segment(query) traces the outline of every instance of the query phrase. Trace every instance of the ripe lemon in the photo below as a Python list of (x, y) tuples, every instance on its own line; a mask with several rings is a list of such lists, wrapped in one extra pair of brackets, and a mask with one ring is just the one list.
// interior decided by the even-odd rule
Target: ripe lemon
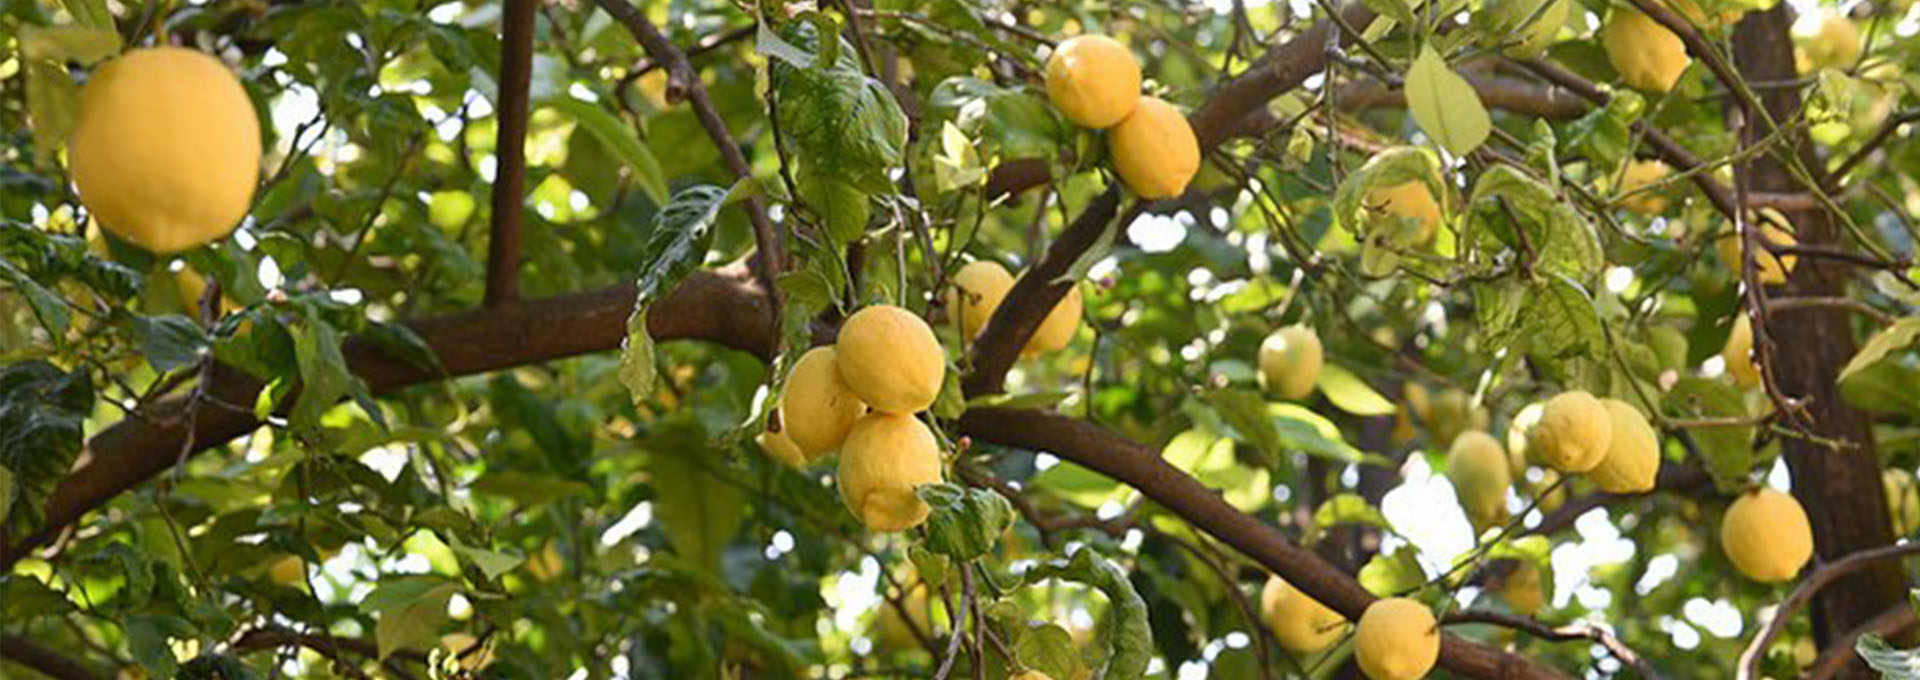
[(1832, 68), (1843, 69), (1853, 66), (1859, 58), (1861, 49), (1861, 36), (1857, 25), (1849, 18), (1837, 14), (1826, 17), (1821, 23), (1817, 32), (1805, 45), (1805, 51), (1812, 69)]
[(1505, 578), (1501, 592), (1510, 609), (1523, 616), (1535, 616), (1545, 607), (1545, 593), (1540, 572), (1532, 563), (1521, 561)]
[(1454, 438), (1462, 432), (1472, 429), (1486, 430), (1490, 421), (1490, 415), (1484, 406), (1477, 406), (1472, 403), (1472, 396), (1463, 390), (1449, 387), (1434, 398), (1427, 424), (1434, 444), (1442, 446), (1450, 446)]
[(1453, 484), (1459, 503), (1477, 532), (1504, 522), (1508, 517), (1506, 494), (1511, 482), (1509, 461), (1499, 441), (1484, 431), (1469, 430), (1457, 436), (1450, 445), (1446, 475)]
[(936, 439), (928, 428), (911, 414), (873, 413), (859, 419), (847, 437), (841, 452), (837, 474), (843, 503), (862, 523), (872, 530), (886, 532), (903, 531), (923, 523), (931, 509), (914, 493), (917, 486), (941, 482), (941, 459)]
[(1263, 587), (1261, 595), (1261, 610), (1263, 618), (1283, 648), (1295, 653), (1304, 654), (1316, 652), (1329, 646), (1344, 634), (1345, 622), (1344, 618), (1323, 604), (1306, 595), (1278, 576), (1270, 576)]
[(1082, 295), (1077, 284), (1068, 291), (1042, 321), (1023, 349), (1023, 354), (1030, 355), (1058, 350), (1067, 346), (1080, 327), (1084, 308)]
[(794, 442), (785, 430), (778, 432), (762, 432), (756, 436), (756, 442), (769, 457), (784, 464), (794, 467), (803, 467), (811, 463), (812, 459)]
[(921, 318), (902, 308), (890, 305), (873, 305), (862, 309), (847, 318), (840, 329), (836, 345), (838, 370), (847, 387), (872, 409), (886, 413), (909, 414), (923, 410), (933, 403), (941, 388), (946, 368), (944, 352), (932, 330)]
[(1790, 495), (1771, 488), (1761, 488), (1741, 495), (1728, 508), (1723, 518), (1720, 537), (1723, 550), (1737, 569), (1750, 579), (1764, 583), (1782, 582), (1793, 579), (1810, 558), (1813, 550), (1813, 539), (1808, 518), (1799, 502)]
[[(1372, 189), (1363, 204), (1376, 228), (1388, 229), (1390, 242), (1404, 246), (1419, 246), (1431, 241), (1441, 221), (1441, 210), (1427, 184), (1419, 179), (1388, 187)], [(1398, 230), (1399, 225), (1413, 225), (1410, 231)], [(1411, 222), (1401, 222), (1397, 220), (1411, 220)]]
[(307, 574), (305, 564), (301, 557), (289, 555), (274, 562), (269, 568), (269, 579), (275, 584), (299, 587), (304, 586)]
[(1586, 474), (1601, 490), (1612, 493), (1642, 493), (1654, 489), (1660, 458), (1658, 436), (1641, 412), (1625, 401), (1610, 398), (1602, 400), (1610, 421), (1612, 432), (1606, 454), (1598, 465)]
[(1163, 99), (1141, 95), (1133, 112), (1108, 132), (1108, 142), (1115, 169), (1128, 188), (1143, 199), (1165, 199), (1181, 195), (1199, 169), (1200, 153), (1197, 138), (1185, 116)]
[(1544, 402), (1534, 402), (1527, 405), (1515, 414), (1509, 423), (1505, 438), (1509, 463), (1510, 476), (1516, 481), (1524, 480), (1524, 474), (1528, 466), (1527, 441), (1528, 433), (1539, 420), (1544, 410)]
[[(1787, 276), (1797, 265), (1797, 256), (1789, 254), (1779, 258), (1764, 248), (1754, 256), (1758, 279), (1765, 285), (1780, 285), (1785, 283)], [(1742, 272), (1745, 241), (1737, 232), (1721, 235), (1715, 242), (1717, 252), (1723, 263), (1738, 277)], [(1779, 226), (1774, 219), (1769, 219), (1768, 211), (1761, 211), (1762, 216), (1758, 224), (1759, 236), (1768, 243), (1779, 246), (1792, 246), (1798, 243), (1792, 233)], [(1785, 221), (1784, 216), (1776, 218), (1781, 222)], [(1772, 215), (1778, 215), (1778, 211), (1772, 211)]]
[(1537, 462), (1563, 472), (1586, 472), (1599, 465), (1611, 445), (1612, 423), (1607, 411), (1600, 401), (1587, 392), (1576, 390), (1561, 393), (1547, 401), (1538, 423), (1528, 431), (1528, 452)]
[(1752, 359), (1753, 339), (1750, 319), (1744, 313), (1737, 313), (1731, 329), (1721, 354), (1728, 375), (1732, 377), (1737, 384), (1750, 387), (1760, 383), (1760, 371)]
[(822, 346), (808, 350), (794, 365), (784, 386), (780, 409), (783, 431), (805, 456), (805, 462), (812, 462), (828, 452), (838, 449), (856, 420), (866, 411), (866, 406), (843, 381), (835, 347)]
[[(1620, 193), (1624, 195), (1664, 179), (1670, 173), (1670, 168), (1662, 162), (1655, 160), (1631, 160), (1626, 163), (1620, 181)], [(1668, 206), (1668, 199), (1656, 192), (1643, 192), (1628, 197), (1621, 202), (1622, 206), (1628, 210), (1639, 214), (1651, 216), (1662, 214)]]
[(1074, 124), (1095, 129), (1109, 128), (1127, 118), (1140, 101), (1141, 68), (1134, 56), (1124, 45), (1104, 35), (1082, 35), (1060, 43), (1049, 58), (1045, 70), (1045, 87), (1051, 101)]
[(1601, 31), (1601, 42), (1611, 62), (1627, 85), (1641, 90), (1665, 92), (1670, 90), (1691, 62), (1684, 44), (1677, 35), (1639, 11), (1623, 7), (1615, 7)]
[(1435, 618), (1427, 607), (1415, 600), (1404, 598), (1383, 598), (1372, 603), (1363, 614), (1359, 622), (1355, 638), (1355, 653), (1359, 667), (1372, 680), (1415, 680), (1424, 676), (1436, 664), (1441, 641)]
[(1304, 325), (1293, 325), (1281, 329), (1268, 336), (1260, 346), (1257, 357), (1260, 381), (1267, 390), (1289, 400), (1300, 400), (1313, 392), (1324, 364), (1323, 346), (1315, 331)]
[(79, 110), (69, 142), (69, 164), (81, 201), (104, 228), (145, 249), (162, 254), (181, 252), (222, 238), (231, 232), (248, 210), (258, 181), (261, 141), (255, 110), (240, 82), (219, 60), (196, 51), (173, 46), (130, 50), (97, 69), (81, 92)]
[(1917, 484), (1913, 473), (1903, 469), (1888, 468), (1883, 473), (1883, 487), (1886, 493), (1892, 527), (1896, 537), (1905, 537), (1920, 529), (1920, 484)]
[(979, 260), (967, 264), (953, 274), (950, 287), (945, 295), (947, 313), (960, 323), (963, 338), (973, 339), (984, 327), (1015, 282), (1014, 278), (1005, 267), (991, 260)]

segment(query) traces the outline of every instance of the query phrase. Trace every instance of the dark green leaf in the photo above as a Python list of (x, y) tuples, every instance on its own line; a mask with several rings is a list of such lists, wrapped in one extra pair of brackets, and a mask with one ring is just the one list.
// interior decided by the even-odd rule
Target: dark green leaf
[(1101, 636), (1109, 650), (1105, 668), (1094, 676), (1109, 680), (1137, 680), (1144, 677), (1148, 663), (1154, 652), (1146, 605), (1122, 569), (1090, 548), (1082, 547), (1067, 561), (1043, 562), (1032, 567), (1025, 574), (1025, 580), (1029, 585), (1053, 577), (1084, 583), (1107, 595), (1110, 608), (1108, 625), (1101, 630)]
[(564, 95), (546, 100), (540, 103), (569, 115), (584, 129), (625, 163), (637, 185), (656, 204), (664, 204), (668, 199), (666, 176), (659, 162), (648, 148), (642, 144), (632, 129), (602, 107)]
[(697, 185), (677, 191), (658, 214), (642, 257), (643, 264), (633, 311), (628, 320), (627, 335), (622, 344), (619, 377), (637, 405), (651, 395), (655, 381), (654, 343), (646, 326), (647, 311), (650, 306), (704, 261), (712, 236), (712, 228), (720, 210), (725, 204), (730, 191), (711, 185)]
[(961, 562), (972, 560), (989, 552), (1013, 521), (1013, 510), (1008, 500), (997, 493), (983, 489), (962, 487), (943, 483), (920, 486), (915, 492), (931, 507), (931, 513), (926, 523), (926, 545), (929, 550)]
[(210, 348), (210, 341), (203, 329), (191, 319), (180, 315), (149, 316), (130, 314), (127, 318), (132, 335), (140, 344), (142, 353), (157, 372), (165, 372), (197, 363)]
[(92, 409), (94, 395), (90, 375), (84, 368), (67, 374), (48, 362), (35, 360), (0, 367), (0, 465), (14, 473), (13, 510), (3, 518), (9, 535), (28, 536), (42, 524), (45, 503), (54, 486), (66, 475), (83, 446), (83, 424)]

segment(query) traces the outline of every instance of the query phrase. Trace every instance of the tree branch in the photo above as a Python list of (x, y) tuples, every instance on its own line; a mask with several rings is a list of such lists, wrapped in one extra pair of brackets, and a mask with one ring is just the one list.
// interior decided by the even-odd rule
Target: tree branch
[(1855, 648), (1860, 637), (1869, 633), (1886, 637), (1911, 629), (1916, 623), (1920, 623), (1913, 606), (1905, 602), (1899, 602), (1880, 615), (1873, 617), (1827, 645), (1814, 662), (1801, 674), (1801, 680), (1826, 680), (1834, 677), (1856, 664), (1859, 657)]
[(1618, 494), (1602, 492), (1595, 492), (1567, 500), (1559, 507), (1545, 514), (1539, 524), (1527, 530), (1526, 534), (1551, 535), (1571, 526), (1579, 517), (1596, 508), (1610, 505), (1617, 502), (1661, 492), (1689, 493), (1710, 485), (1711, 479), (1700, 465), (1694, 462), (1682, 463), (1662, 461), (1656, 477), (1655, 490), (1640, 494)]
[(0, 635), (0, 658), (34, 670), (54, 680), (103, 680), (106, 676), (56, 651), (26, 638), (12, 635)]
[(1893, 136), (1902, 125), (1920, 120), (1920, 109), (1908, 109), (1889, 116), (1874, 136), (1836, 167), (1828, 177), (1829, 181), (1836, 186), (1841, 183), (1850, 172)]
[[(1469, 73), (1464, 76), (1488, 108), (1552, 119), (1573, 119), (1585, 114), (1590, 108), (1584, 99), (1575, 97), (1567, 89), (1550, 84), (1545, 85), (1527, 80), (1481, 73)], [(1339, 87), (1334, 97), (1340, 109), (1352, 111), (1379, 108), (1405, 108), (1406, 96), (1403, 88), (1376, 80), (1346, 83)]]
[[(1777, 606), (1770, 621), (1742, 652), (1736, 671), (1736, 680), (1748, 680), (1759, 677), (1759, 663), (1766, 650), (1798, 612), (1819, 591), (1839, 578), (1884, 560), (1901, 558), (1920, 552), (1920, 543), (1909, 542), (1852, 553), (1843, 558), (1820, 565), (1807, 575), (1788, 597)], [(1912, 609), (1902, 602), (1901, 609)]]
[(538, 0), (505, 0), (503, 21), (496, 146), (496, 171), (491, 196), (490, 234), (484, 305), (490, 308), (517, 300), (519, 296), (518, 271), (521, 249), (526, 161), (524, 145), (528, 126), (532, 50)]
[(1609, 654), (1626, 666), (1633, 668), (1638, 676), (1644, 680), (1660, 680), (1663, 676), (1643, 657), (1630, 648), (1609, 630), (1592, 624), (1575, 624), (1557, 627), (1552, 627), (1534, 618), (1487, 610), (1469, 609), (1448, 614), (1443, 621), (1443, 625), (1479, 623), (1499, 626), (1524, 632), (1542, 640), (1555, 641), (1590, 640), (1608, 650)]

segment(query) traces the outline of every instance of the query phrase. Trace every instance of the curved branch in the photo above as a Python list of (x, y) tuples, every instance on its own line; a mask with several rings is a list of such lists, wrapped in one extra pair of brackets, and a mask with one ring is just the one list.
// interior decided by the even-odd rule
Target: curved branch
[(0, 659), (19, 664), (56, 680), (101, 680), (108, 677), (47, 647), (26, 638), (10, 635), (0, 635)]
[[(1020, 409), (978, 408), (969, 410), (958, 422), (960, 431), (979, 440), (1036, 451), (1046, 451), (1127, 484), (1202, 531), (1243, 553), (1307, 594), (1355, 621), (1376, 598), (1353, 579), (1314, 553), (1292, 542), (1276, 528), (1230, 506), (1219, 494), (1163, 460), (1155, 450), (1088, 423), (1055, 414)], [(1440, 665), (1456, 673), (1478, 678), (1541, 679), (1566, 677), (1552, 668), (1484, 644), (1449, 635), (1443, 637)]]
[(1858, 657), (1856, 646), (1859, 638), (1867, 633), (1887, 637), (1910, 629), (1920, 622), (1912, 605), (1903, 602), (1894, 605), (1885, 612), (1868, 620), (1830, 643), (1801, 675), (1801, 680), (1826, 680), (1837, 676), (1854, 665)]
[[(1759, 677), (1759, 664), (1765, 650), (1777, 637), (1800, 609), (1821, 589), (1843, 576), (1872, 565), (1882, 560), (1894, 559), (1920, 553), (1920, 542), (1910, 542), (1851, 553), (1843, 558), (1820, 565), (1804, 578), (1791, 594), (1776, 607), (1772, 619), (1742, 652), (1736, 671), (1736, 680), (1744, 680)], [(1911, 609), (1902, 602), (1901, 608)]]
[(1590, 640), (1608, 650), (1609, 654), (1626, 666), (1633, 668), (1638, 676), (1644, 680), (1660, 680), (1663, 676), (1643, 657), (1630, 648), (1609, 630), (1592, 624), (1574, 624), (1557, 627), (1550, 626), (1534, 618), (1486, 610), (1469, 609), (1452, 613), (1444, 618), (1443, 625), (1480, 623), (1499, 626), (1524, 632), (1537, 638), (1550, 641)]

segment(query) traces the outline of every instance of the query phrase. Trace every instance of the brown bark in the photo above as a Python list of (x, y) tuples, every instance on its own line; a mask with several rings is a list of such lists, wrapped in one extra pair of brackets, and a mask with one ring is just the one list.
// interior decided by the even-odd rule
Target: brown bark
[[(1833, 561), (1853, 552), (1889, 544), (1893, 540), (1870, 424), (1865, 414), (1842, 403), (1836, 383), (1837, 371), (1855, 354), (1856, 344), (1847, 310), (1823, 306), (1770, 315), (1768, 329), (1778, 345), (1772, 369), (1782, 393), (1805, 400), (1813, 435), (1847, 443), (1840, 451), (1800, 438), (1782, 438), (1782, 449), (1793, 479), (1793, 493), (1807, 510), (1814, 533), (1819, 560)], [(1905, 599), (1907, 582), (1896, 562), (1885, 562), (1846, 576), (1816, 596), (1810, 611), (1817, 639), (1825, 646), (1884, 612), (1888, 603)], [(1736, 65), (1747, 82), (1778, 81), (1797, 77), (1789, 34), (1791, 9), (1783, 3), (1766, 12), (1749, 13), (1737, 27), (1732, 43)], [(1852, 270), (1846, 263), (1825, 258), (1801, 257), (1783, 290), (1770, 291), (1779, 296), (1843, 296)], [(1805, 189), (1776, 155), (1760, 155), (1744, 169), (1743, 178), (1749, 190), (1783, 192)], [(1841, 229), (1822, 210), (1787, 211), (1800, 244), (1844, 248)], [(1775, 122), (1783, 124), (1793, 119), (1802, 104), (1798, 89), (1774, 88), (1760, 93), (1761, 102)], [(1820, 181), (1820, 165), (1805, 134), (1792, 133), (1784, 153), (1790, 153)], [(1766, 135), (1767, 124), (1750, 119), (1741, 134), (1743, 144), (1755, 144)], [(1840, 677), (1872, 677), (1864, 665), (1857, 663)]]

